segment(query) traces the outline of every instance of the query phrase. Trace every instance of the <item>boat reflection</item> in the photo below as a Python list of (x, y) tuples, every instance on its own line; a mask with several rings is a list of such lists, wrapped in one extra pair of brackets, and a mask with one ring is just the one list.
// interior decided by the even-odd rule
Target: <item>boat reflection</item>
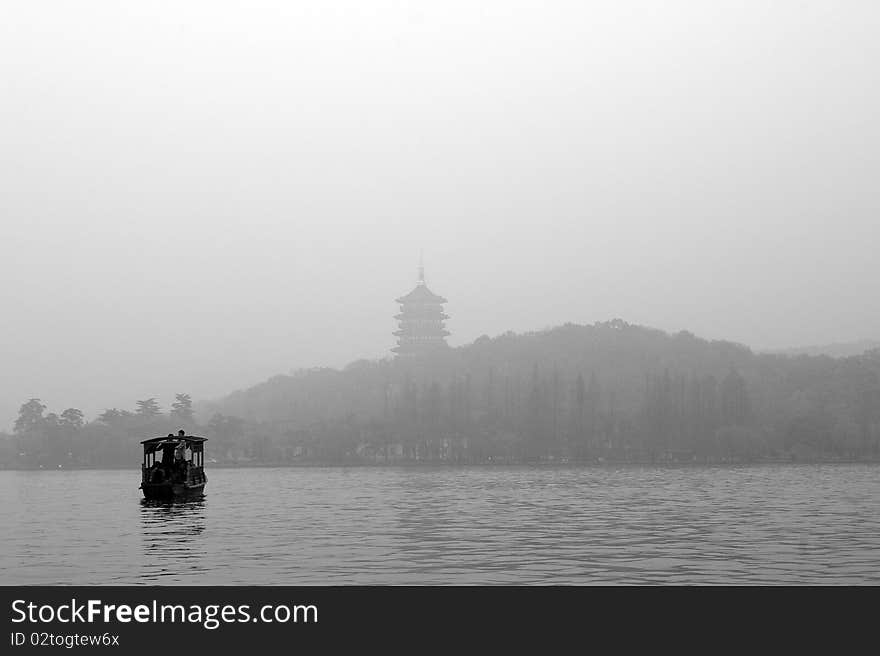
[(200, 556), (204, 555), (204, 546), (199, 538), (206, 528), (206, 502), (204, 498), (191, 501), (161, 501), (142, 499), (140, 503), (140, 511), (144, 556), (143, 561), (145, 566), (143, 576), (145, 582), (165, 582), (186, 581), (204, 571)]

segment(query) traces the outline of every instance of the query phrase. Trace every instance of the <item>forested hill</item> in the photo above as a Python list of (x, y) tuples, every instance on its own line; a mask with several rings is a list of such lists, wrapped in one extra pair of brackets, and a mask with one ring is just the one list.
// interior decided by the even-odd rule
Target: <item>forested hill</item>
[(449, 349), (431, 360), (413, 363), (398, 360), (356, 361), (343, 370), (315, 369), (277, 377), (201, 408), (218, 428), (219, 445), (234, 457), (233, 435), (225, 434), (222, 425), (233, 417), (233, 430), (243, 430), (255, 446), (239, 457), (256, 459), (518, 461), (551, 460), (696, 460), (813, 457), (868, 458), (877, 455), (880, 431), (880, 350), (849, 358), (755, 354), (745, 346), (723, 341), (706, 341), (686, 332), (672, 334), (615, 320), (588, 326), (570, 324), (541, 332), (484, 337), (467, 346)]
[(193, 404), (189, 394), (179, 393), (167, 412), (152, 398), (137, 401), (134, 410), (110, 408), (89, 422), (77, 408), (51, 410), (36, 397), (22, 403), (13, 435), (0, 434), (0, 467), (47, 468), (135, 466), (141, 461), (139, 440), (184, 428), (188, 433), (208, 436), (208, 463), (251, 464), (426, 462), (447, 463), (594, 462), (692, 462), (849, 459), (878, 460), (880, 452), (880, 349), (845, 358), (757, 354), (738, 344), (700, 339), (689, 333), (670, 334), (617, 320), (590, 326), (567, 325), (542, 332), (483, 337), (464, 347), (445, 349), (428, 360), (357, 361), (342, 370), (318, 369), (277, 377), (213, 403)]
[(880, 349), (880, 341), (876, 340), (861, 340), (861, 341), (808, 346), (771, 351), (784, 355), (826, 355), (838, 358), (848, 357), (861, 355), (872, 350)]

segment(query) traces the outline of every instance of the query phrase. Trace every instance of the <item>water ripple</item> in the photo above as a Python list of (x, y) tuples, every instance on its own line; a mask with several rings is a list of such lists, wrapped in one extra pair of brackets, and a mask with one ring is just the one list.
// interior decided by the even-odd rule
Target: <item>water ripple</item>
[(0, 472), (0, 522), (5, 532), (0, 548), (0, 584), (640, 584), (778, 584), (878, 584), (880, 575), (880, 467), (868, 465), (784, 466), (680, 468), (298, 468), (214, 470), (205, 499), (179, 504), (152, 504), (139, 499), (136, 471)]

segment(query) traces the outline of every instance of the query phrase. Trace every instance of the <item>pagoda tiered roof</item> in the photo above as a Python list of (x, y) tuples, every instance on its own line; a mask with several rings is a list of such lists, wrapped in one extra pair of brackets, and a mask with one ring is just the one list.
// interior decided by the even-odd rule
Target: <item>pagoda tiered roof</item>
[(409, 328), (402, 328), (392, 333), (394, 336), (401, 337), (419, 338), (442, 337), (448, 336), (452, 334), (441, 325), (436, 325), (423, 328), (417, 330)]
[(436, 341), (425, 341), (414, 340), (402, 343), (390, 350), (400, 355), (412, 355), (416, 353), (428, 353), (450, 348), (444, 340)]
[(408, 309), (407, 310), (394, 316), (393, 318), (399, 321), (437, 320), (444, 320), (449, 318), (449, 315), (445, 314), (442, 310), (438, 309), (434, 311), (425, 312), (415, 311)]
[(446, 299), (430, 291), (425, 283), (419, 283), (412, 291), (396, 300), (396, 302), (402, 304), (417, 303), (440, 304), (448, 303)]

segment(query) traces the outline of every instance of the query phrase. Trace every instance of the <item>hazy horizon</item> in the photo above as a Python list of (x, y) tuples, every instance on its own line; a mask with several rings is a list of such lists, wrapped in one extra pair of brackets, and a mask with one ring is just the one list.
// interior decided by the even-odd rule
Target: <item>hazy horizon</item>
[(156, 397), (166, 410), (176, 391), (207, 400), (299, 367), (334, 366), (390, 354), (396, 298), (414, 287), (420, 250), (424, 252), (428, 286), (447, 298), (452, 346), (490, 335), (612, 319), (743, 343), (759, 351), (880, 338), (878, 230), (880, 139), (876, 63), (880, 58), (880, 7), (861, 2), (544, 3), (538, 12), (521, 2), (238, 3), (193, 1), (125, 5), (105, 2), (9, 4), (0, 23), (0, 173), (4, 182), (0, 196), (0, 288), (4, 302), (0, 427), (10, 426), (22, 401), (38, 396), (56, 412), (73, 405), (92, 417), (104, 407), (132, 408), (136, 399)]

